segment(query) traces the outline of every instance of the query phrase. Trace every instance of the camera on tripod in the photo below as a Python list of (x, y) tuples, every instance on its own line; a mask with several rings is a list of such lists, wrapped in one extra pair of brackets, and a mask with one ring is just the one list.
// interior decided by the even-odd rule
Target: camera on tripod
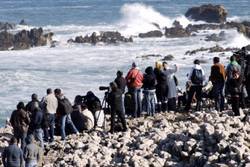
[(110, 87), (108, 86), (100, 86), (99, 89), (101, 91), (108, 91), (109, 92), (110, 91)]

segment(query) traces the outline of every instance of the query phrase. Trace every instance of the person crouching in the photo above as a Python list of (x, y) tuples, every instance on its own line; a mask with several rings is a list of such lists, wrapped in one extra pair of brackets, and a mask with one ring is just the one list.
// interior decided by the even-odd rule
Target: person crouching
[(125, 118), (124, 111), (123, 113), (122, 100), (122, 91), (119, 89), (118, 88), (116, 83), (114, 82), (112, 82), (110, 83), (111, 91), (108, 96), (108, 101), (111, 107), (111, 127), (110, 132), (113, 133), (114, 131), (115, 121), (115, 117), (116, 113), (118, 116), (118, 120), (120, 120), (122, 124), (123, 128), (123, 131), (126, 131), (127, 129)]

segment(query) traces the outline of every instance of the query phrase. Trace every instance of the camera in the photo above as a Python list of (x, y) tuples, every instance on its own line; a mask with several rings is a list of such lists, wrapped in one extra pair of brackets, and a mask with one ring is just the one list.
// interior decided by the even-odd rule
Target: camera
[(108, 86), (100, 86), (99, 89), (101, 91), (108, 91), (109, 92), (110, 91), (110, 87)]

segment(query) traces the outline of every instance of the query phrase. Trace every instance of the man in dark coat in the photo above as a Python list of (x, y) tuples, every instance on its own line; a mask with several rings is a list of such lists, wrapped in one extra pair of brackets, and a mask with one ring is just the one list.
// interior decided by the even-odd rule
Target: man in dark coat
[(122, 92), (122, 103), (123, 101), (122, 105), (124, 114), (125, 112), (124, 100), (124, 96), (126, 85), (126, 80), (123, 76), (123, 72), (119, 71), (118, 70), (116, 76), (117, 74), (117, 76), (114, 82), (117, 84), (118, 90), (119, 88)]
[(42, 147), (40, 148), (44, 148), (44, 144), (43, 137), (44, 135), (42, 127), (43, 127), (44, 121), (44, 114), (39, 107), (40, 106), (35, 106), (35, 108), (31, 117), (31, 119), (30, 128), (29, 128), (31, 133), (33, 134), (36, 140), (40, 142), (39, 145)]
[(16, 137), (17, 141), (21, 140), (21, 146), (22, 150), (24, 149), (25, 145), (25, 139), (27, 135), (29, 125), (30, 121), (29, 115), (28, 114), (24, 109), (25, 107), (23, 102), (19, 102), (17, 105), (17, 110), (14, 110), (12, 113), (10, 120), (10, 122), (13, 128), (14, 132), (14, 136)]
[(79, 132), (75, 126), (71, 118), (71, 114), (73, 110), (72, 106), (70, 102), (64, 95), (61, 89), (55, 89), (55, 96), (57, 97), (58, 101), (57, 113), (60, 117), (60, 121), (61, 127), (60, 126), (61, 132), (61, 140), (65, 140), (66, 134), (65, 130), (66, 124), (70, 125), (71, 129), (73, 132), (78, 134)]
[(211, 73), (210, 78), (209, 78), (213, 85), (212, 93), (213, 97), (215, 100), (215, 107), (217, 111), (223, 111), (224, 109), (224, 98), (223, 91), (226, 77), (226, 73), (224, 65), (221, 64), (220, 61), (219, 57), (214, 57), (213, 61), (214, 65), (211, 68)]
[(6, 167), (24, 167), (23, 155), (23, 151), (17, 146), (17, 139), (14, 137), (12, 137), (10, 141), (10, 142), (9, 146), (5, 148), (2, 154), (2, 158), (3, 166)]
[(119, 89), (118, 88), (115, 82), (111, 82), (113, 83), (110, 83), (111, 91), (108, 96), (108, 101), (111, 107), (111, 127), (110, 132), (112, 133), (114, 132), (115, 120), (116, 113), (118, 116), (118, 120), (120, 120), (122, 124), (123, 128), (123, 131), (126, 131), (127, 129), (125, 118), (124, 112), (121, 110), (123, 110), (122, 103), (122, 91)]

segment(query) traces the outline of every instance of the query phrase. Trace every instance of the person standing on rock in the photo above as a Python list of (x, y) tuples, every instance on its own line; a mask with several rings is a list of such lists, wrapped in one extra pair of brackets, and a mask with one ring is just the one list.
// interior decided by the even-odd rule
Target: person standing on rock
[(170, 68), (168, 64), (166, 63), (168, 62), (163, 62), (163, 68), (164, 66), (163, 73), (166, 75), (167, 79), (168, 93), (167, 91), (168, 105), (168, 110), (171, 111), (176, 111), (176, 102), (177, 94), (177, 90), (176, 86), (177, 86), (174, 79), (175, 75), (174, 75), (177, 71), (178, 69), (176, 65), (174, 65), (174, 68)]
[(242, 84), (242, 80), (240, 75), (240, 71), (236, 68), (232, 70), (232, 78), (228, 79), (228, 86), (229, 94), (231, 95), (231, 99), (232, 111), (234, 112), (235, 116), (240, 116), (239, 107), (240, 109), (240, 93), (241, 93), (240, 89), (242, 85), (240, 84)]
[(27, 103), (29, 104), (26, 105), (26, 112), (27, 110), (30, 115), (31, 116), (34, 111), (35, 107), (36, 109), (35, 105), (36, 107), (38, 103), (38, 105), (41, 110), (42, 106), (39, 100), (38, 99), (38, 95), (34, 93), (34, 94), (31, 95), (31, 101)]
[(17, 139), (14, 137), (12, 137), (10, 141), (10, 143), (8, 147), (4, 148), (3, 152), (2, 153), (2, 158), (3, 166), (6, 167), (24, 167), (23, 155), (23, 151), (18, 147), (17, 143)]
[(33, 107), (35, 107), (35, 108), (33, 112), (31, 117), (31, 121), (30, 125), (29, 130), (31, 133), (29, 134), (33, 134), (36, 140), (39, 141), (39, 144), (43, 150), (44, 147), (44, 143), (43, 138), (44, 135), (42, 127), (43, 127), (44, 121), (44, 114), (41, 109), (40, 109), (38, 105)]
[(124, 115), (125, 113), (124, 100), (124, 96), (126, 85), (126, 80), (123, 76), (123, 72), (121, 71), (117, 71), (116, 76), (117, 74), (117, 76), (114, 81), (117, 85), (118, 89), (120, 89), (122, 92), (122, 102), (124, 103), (122, 103)]
[(236, 58), (234, 55), (230, 57), (230, 62), (227, 67), (226, 70), (226, 76), (227, 80), (226, 83), (225, 94), (228, 95), (230, 90), (229, 89), (228, 85), (228, 81), (233, 78), (233, 72), (234, 70), (241, 71), (241, 67), (240, 66), (236, 60)]
[(126, 122), (125, 120), (125, 116), (123, 111), (122, 102), (122, 91), (120, 90), (115, 82), (112, 82), (110, 83), (111, 91), (108, 96), (108, 101), (111, 107), (111, 125), (110, 132), (112, 133), (114, 132), (115, 124), (115, 116), (118, 115), (118, 120), (120, 120), (122, 124), (123, 128), (122, 130), (125, 131), (127, 130)]
[(201, 95), (202, 91), (203, 81), (205, 81), (205, 75), (204, 71), (200, 65), (200, 61), (197, 59), (195, 60), (194, 61), (194, 65), (191, 70), (188, 76), (189, 77), (189, 81), (191, 84), (190, 91), (189, 89), (188, 96), (188, 100), (184, 110), (187, 112), (190, 110), (191, 104), (194, 94), (195, 94), (197, 101), (196, 107), (196, 111), (200, 111), (201, 107)]
[(218, 57), (214, 57), (213, 60), (214, 65), (211, 68), (211, 73), (209, 79), (212, 83), (213, 84), (212, 95), (215, 100), (215, 109), (218, 111), (223, 111), (224, 109), (224, 98), (223, 91), (225, 83), (226, 75), (225, 67), (220, 62), (220, 58)]
[(30, 121), (30, 118), (28, 113), (24, 110), (25, 106), (23, 102), (19, 102), (17, 105), (17, 110), (14, 110), (12, 113), (10, 120), (10, 122), (13, 128), (14, 134), (19, 144), (19, 140), (21, 140), (21, 146), (22, 150), (23, 150), (26, 144), (25, 139), (27, 137), (28, 129)]
[[(55, 120), (55, 116), (58, 105), (58, 103), (57, 99), (54, 94), (51, 88), (48, 88), (47, 91), (47, 95), (44, 99), (44, 112), (46, 116), (48, 123), (48, 128), (46, 128), (44, 132), (45, 136), (45, 140), (48, 141), (53, 142), (54, 140), (54, 134)], [(48, 129), (49, 127), (49, 131)]]
[(39, 146), (35, 144), (34, 136), (33, 135), (29, 135), (27, 138), (27, 145), (24, 150), (24, 157), (25, 163), (25, 167), (34, 167), (38, 166), (39, 163), (42, 159), (42, 150)]
[(73, 132), (78, 134), (79, 133), (74, 124), (72, 121), (71, 117), (70, 113), (71, 114), (73, 110), (72, 106), (70, 102), (64, 95), (61, 89), (55, 89), (55, 94), (57, 98), (58, 102), (57, 114), (61, 117), (60, 118), (61, 140), (65, 140), (66, 135), (65, 131), (66, 123), (70, 125)]
[(156, 78), (157, 82), (156, 87), (157, 106), (156, 107), (158, 112), (162, 112), (161, 111), (165, 112), (167, 109), (167, 97), (168, 91), (167, 78), (165, 74), (163, 72), (163, 67), (161, 62), (156, 62), (154, 71)]
[(134, 109), (133, 116), (134, 118), (139, 117), (142, 111), (142, 99), (141, 88), (143, 84), (143, 74), (139, 69), (135, 63), (133, 61), (132, 66), (132, 67), (127, 74), (126, 78), (125, 78), (126, 80), (129, 93), (131, 93), (132, 97), (133, 97)]
[(156, 78), (152, 67), (150, 66), (145, 69), (145, 73), (143, 83), (143, 92), (145, 100), (145, 104), (144, 104), (146, 111), (149, 116), (153, 116), (155, 113), (155, 94)]

